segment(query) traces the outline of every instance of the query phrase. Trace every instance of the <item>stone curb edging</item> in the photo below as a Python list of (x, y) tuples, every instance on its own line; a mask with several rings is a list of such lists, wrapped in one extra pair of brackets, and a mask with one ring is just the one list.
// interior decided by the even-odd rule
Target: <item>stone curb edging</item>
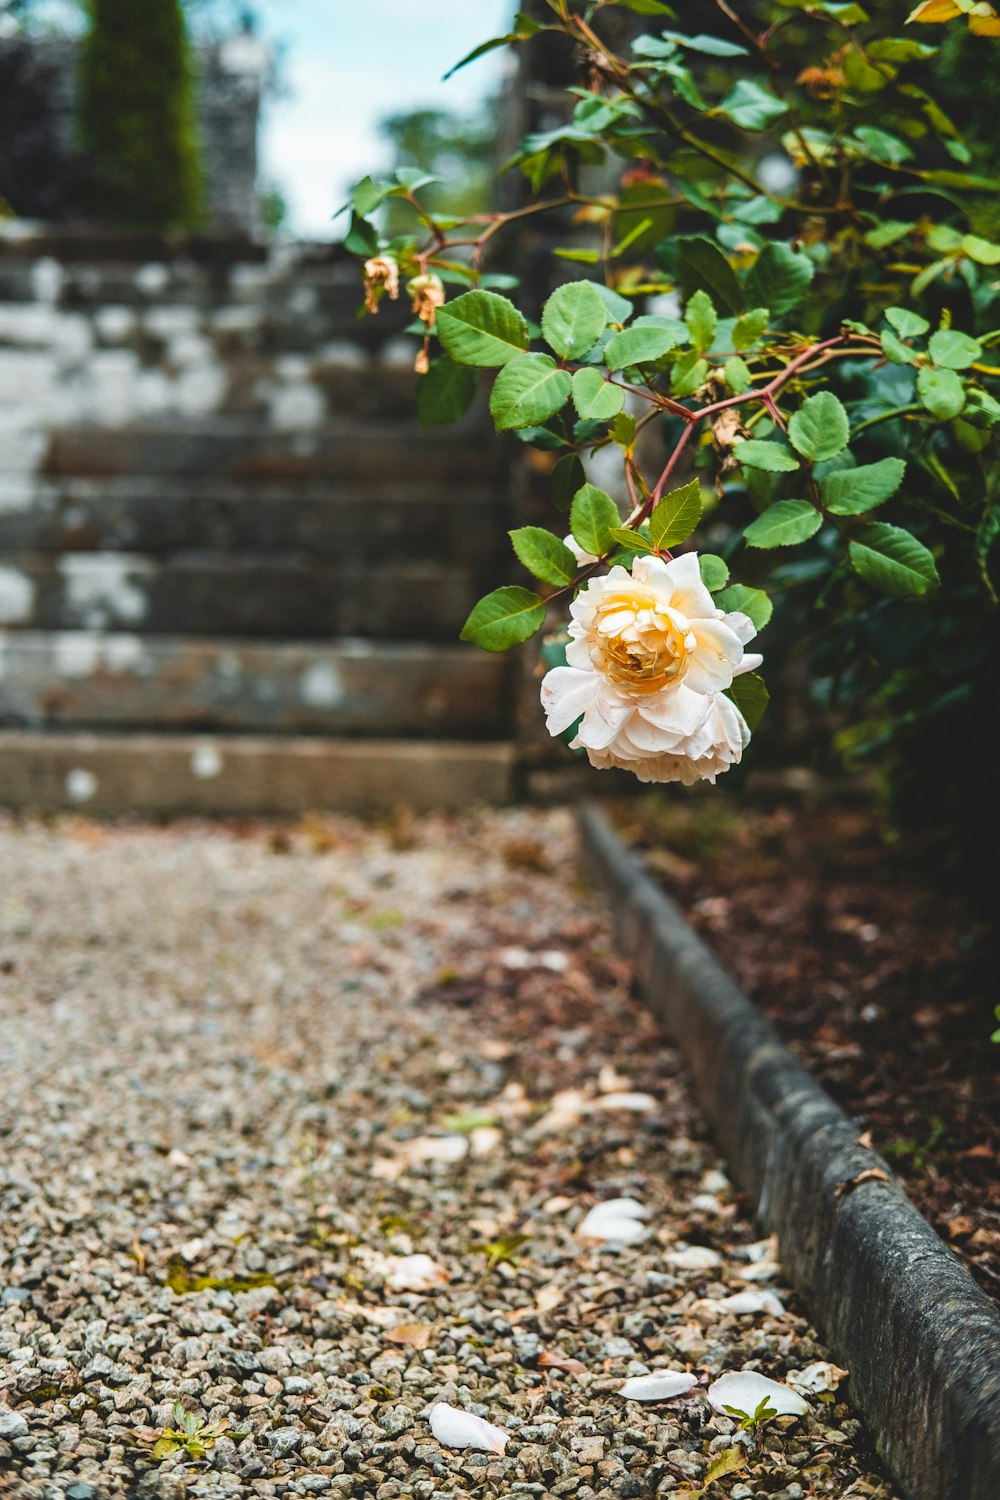
[(1000, 1314), (894, 1181), (859, 1177), (874, 1167), (890, 1173), (882, 1158), (857, 1144), (858, 1129), (790, 1052), (595, 807), (590, 806), (577, 815), (590, 866), (610, 899), (619, 938), (635, 966), (640, 992), (691, 1065), (700, 1099), (739, 1185), (749, 1193), (765, 1229), (778, 1235), (783, 1265), (837, 1359), (851, 1371), (850, 1394), (874, 1434), (879, 1451), (909, 1500), (996, 1500), (1000, 1493)]

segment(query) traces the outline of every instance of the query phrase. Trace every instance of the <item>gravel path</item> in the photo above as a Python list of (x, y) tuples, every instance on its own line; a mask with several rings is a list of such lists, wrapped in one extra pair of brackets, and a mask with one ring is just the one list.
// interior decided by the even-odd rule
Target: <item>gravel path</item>
[[(69, 819), (53, 826), (0, 824), (0, 1494), (27, 1500), (251, 1495), (628, 1497), (701, 1494), (712, 1460), (738, 1466), (703, 1489), (708, 1498), (893, 1497), (841, 1390), (810, 1396), (811, 1414), (767, 1423), (752, 1453), (739, 1443), (735, 1420), (712, 1411), (704, 1389), (722, 1371), (750, 1366), (780, 1380), (827, 1357), (733, 1192), (687, 1098), (679, 1063), (632, 1000), (600, 908), (579, 884), (569, 816), (516, 812), (370, 826), (313, 816), (294, 828), (237, 830), (201, 825), (108, 829)], [(510, 1433), (505, 1454), (443, 1448), (431, 1435), (427, 1414), (439, 1400), (488, 1418)], [(575, 1232), (594, 1203), (626, 1195), (648, 1209), (646, 1239), (628, 1246), (600, 1244)], [(688, 1394), (657, 1404), (622, 1399), (623, 1380), (655, 1369), (689, 1370), (699, 1382)], [(723, 1297), (776, 1292), (785, 1309), (740, 1314)], [(433, 1284), (425, 1291), (402, 1289), (421, 1270)]]

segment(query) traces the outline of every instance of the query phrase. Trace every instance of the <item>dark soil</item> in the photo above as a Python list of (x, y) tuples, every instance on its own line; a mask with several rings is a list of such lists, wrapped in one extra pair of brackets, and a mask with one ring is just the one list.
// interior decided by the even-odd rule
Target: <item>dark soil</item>
[(685, 798), (658, 793), (613, 808), (620, 831), (644, 854), (649, 867), (793, 1050), (888, 1159), (917, 1205), (990, 1296), (1000, 1302), (1000, 1044), (992, 1043), (997, 965), (995, 938), (955, 895), (920, 876), (915, 848), (885, 841), (871, 807), (787, 794), (765, 804), (718, 789)]

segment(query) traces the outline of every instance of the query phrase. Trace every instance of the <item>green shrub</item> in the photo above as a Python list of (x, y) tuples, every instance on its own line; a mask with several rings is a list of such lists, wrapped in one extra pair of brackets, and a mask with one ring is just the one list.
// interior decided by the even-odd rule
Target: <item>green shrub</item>
[(192, 66), (180, 0), (87, 0), (92, 24), (81, 52), (79, 124), (82, 142), (92, 157), (95, 175), (91, 207), (101, 220), (123, 228), (148, 231), (196, 228), (201, 219), (201, 176), (194, 121)]

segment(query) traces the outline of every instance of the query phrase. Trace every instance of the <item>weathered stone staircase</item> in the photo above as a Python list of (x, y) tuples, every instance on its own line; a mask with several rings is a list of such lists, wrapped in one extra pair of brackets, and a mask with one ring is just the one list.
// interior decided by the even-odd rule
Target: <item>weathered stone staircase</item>
[(457, 643), (470, 604), (503, 572), (508, 500), (502, 457), (474, 413), (461, 427), (420, 432), (413, 413), (412, 341), (400, 339), (406, 311), (395, 307), (359, 323), (356, 266), (326, 247), (261, 248), (243, 241), (149, 241), (38, 232), (0, 237), (0, 806), (118, 811), (284, 812), (322, 806), (358, 809), (496, 800), (508, 794), (513, 769), (511, 684), (506, 662)]

